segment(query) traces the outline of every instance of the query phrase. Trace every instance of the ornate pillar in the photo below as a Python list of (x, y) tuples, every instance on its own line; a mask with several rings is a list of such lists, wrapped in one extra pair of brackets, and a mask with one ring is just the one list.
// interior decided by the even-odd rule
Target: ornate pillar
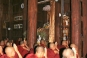
[[(83, 23), (83, 38), (84, 36), (83, 41), (83, 53), (84, 51), (83, 55), (85, 56), (87, 52), (87, 44), (86, 46), (87, 42), (87, 0), (82, 0), (82, 7), (83, 11), (82, 9), (83, 19), (82, 17)], [(84, 56), (84, 58), (85, 58), (85, 57)]]
[(50, 14), (50, 20), (49, 33), (49, 42), (54, 42), (55, 40), (55, 0), (51, 0), (50, 3), (51, 7)]
[(72, 25), (71, 23), (72, 29), (71, 27), (72, 33), (72, 40), (71, 38), (72, 43), (76, 44), (79, 50), (80, 52), (81, 50), (79, 49), (81, 49), (80, 45), (81, 47), (81, 27), (79, 26), (81, 26), (80, 22), (81, 24), (80, 15), (80, 0), (71, 0), (71, 21)]
[(2, 19), (3, 13), (3, 9), (2, 0), (0, 0), (0, 39), (2, 39), (2, 21), (3, 17)]
[(27, 35), (28, 43), (30, 48), (33, 48), (33, 46), (35, 42), (36, 38), (37, 26), (37, 0), (28, 0), (28, 22)]

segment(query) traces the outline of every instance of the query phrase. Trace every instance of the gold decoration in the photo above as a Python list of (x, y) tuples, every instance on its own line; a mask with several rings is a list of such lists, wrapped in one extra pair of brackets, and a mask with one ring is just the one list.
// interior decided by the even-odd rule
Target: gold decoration
[(6, 23), (4, 21), (3, 26), (3, 28), (6, 29)]

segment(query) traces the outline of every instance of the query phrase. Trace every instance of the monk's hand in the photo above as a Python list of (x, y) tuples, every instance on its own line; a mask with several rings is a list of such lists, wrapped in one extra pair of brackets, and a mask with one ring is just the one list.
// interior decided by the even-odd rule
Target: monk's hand
[(58, 47), (58, 45), (57, 41), (56, 43), (55, 41), (55, 48), (58, 49), (57, 45)]
[(30, 49), (26, 44), (25, 46), (28, 51), (30, 51)]
[(0, 54), (3, 55), (3, 49), (1, 45), (0, 48)]
[(56, 41), (55, 43), (56, 47), (58, 44)]
[(54, 50), (54, 53), (59, 54), (59, 50)]
[(47, 58), (47, 48), (45, 46), (44, 50), (45, 48), (45, 53), (44, 54), (45, 58)]
[(13, 47), (16, 52), (18, 52), (18, 48), (17, 48), (16, 44), (13, 44)]

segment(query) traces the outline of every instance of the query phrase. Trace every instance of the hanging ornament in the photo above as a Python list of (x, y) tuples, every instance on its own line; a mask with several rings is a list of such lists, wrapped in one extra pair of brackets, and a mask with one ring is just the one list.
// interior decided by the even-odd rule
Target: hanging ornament
[(50, 5), (45, 5), (47, 6), (43, 7), (43, 11), (50, 11)]

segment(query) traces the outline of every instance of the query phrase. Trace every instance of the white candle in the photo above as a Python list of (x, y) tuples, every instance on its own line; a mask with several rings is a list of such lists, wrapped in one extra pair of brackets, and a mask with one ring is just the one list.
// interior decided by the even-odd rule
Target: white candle
[(66, 25), (68, 25), (68, 20), (64, 21), (66, 22)]

